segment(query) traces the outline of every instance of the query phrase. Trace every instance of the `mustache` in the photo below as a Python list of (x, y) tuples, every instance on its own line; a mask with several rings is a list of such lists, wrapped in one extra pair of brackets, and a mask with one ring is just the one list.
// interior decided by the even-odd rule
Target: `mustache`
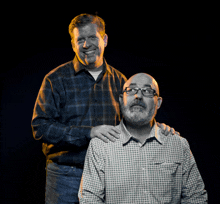
[(133, 101), (130, 105), (130, 107), (132, 107), (136, 105), (142, 106), (142, 107), (146, 109), (147, 108), (146, 104), (141, 101)]

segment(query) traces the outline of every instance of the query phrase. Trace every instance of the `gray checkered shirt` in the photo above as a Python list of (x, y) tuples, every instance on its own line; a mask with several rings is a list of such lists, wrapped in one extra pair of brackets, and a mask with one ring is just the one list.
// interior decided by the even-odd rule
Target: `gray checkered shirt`
[(92, 203), (96, 204), (100, 203), (113, 204), (145, 204), (170, 203), (174, 204), (181, 203), (207, 203), (207, 193), (204, 189), (204, 184), (189, 146), (187, 140), (177, 135), (171, 136), (172, 135), (165, 136), (161, 133), (155, 122), (149, 137), (143, 145), (138, 142), (135, 138), (131, 136), (124, 125), (123, 120), (118, 127), (121, 131), (120, 139), (115, 142), (111, 142), (105, 143), (99, 139), (95, 138), (91, 140), (87, 153), (84, 166), (83, 176), (81, 182), (79, 193), (80, 203)]

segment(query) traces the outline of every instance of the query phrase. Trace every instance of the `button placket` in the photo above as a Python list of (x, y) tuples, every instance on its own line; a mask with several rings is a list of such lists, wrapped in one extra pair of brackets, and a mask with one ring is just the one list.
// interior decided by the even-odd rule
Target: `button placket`
[(146, 195), (149, 196), (148, 193), (148, 189), (149, 177), (147, 169), (147, 160), (145, 156), (146, 146), (145, 147), (146, 143), (145, 145), (141, 145), (140, 147), (140, 151), (141, 165), (141, 185), (143, 197), (143, 199), (147, 200), (146, 199)]

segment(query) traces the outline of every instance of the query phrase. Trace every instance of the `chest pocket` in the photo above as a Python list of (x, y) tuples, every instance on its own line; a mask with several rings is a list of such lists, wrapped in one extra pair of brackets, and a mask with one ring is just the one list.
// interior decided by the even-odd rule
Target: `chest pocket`
[(179, 185), (181, 181), (181, 177), (182, 173), (181, 168), (181, 162), (177, 160), (157, 160), (159, 161), (154, 161), (149, 164), (149, 178), (150, 190), (152, 194), (159, 198), (167, 199), (168, 200), (172, 199), (173, 192), (177, 192), (177, 185)]
[(153, 167), (155, 171), (161, 171), (161, 173), (163, 172), (169, 174), (175, 174), (176, 171), (178, 167), (181, 163), (178, 161), (171, 161), (173, 162), (167, 161), (160, 161), (152, 163)]

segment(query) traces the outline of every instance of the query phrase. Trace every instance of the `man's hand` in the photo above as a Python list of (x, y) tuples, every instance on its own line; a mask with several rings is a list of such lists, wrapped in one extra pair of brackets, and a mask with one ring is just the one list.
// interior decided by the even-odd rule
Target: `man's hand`
[(109, 140), (113, 142), (115, 142), (117, 138), (118, 140), (119, 138), (120, 130), (113, 126), (107, 125), (102, 125), (94, 127), (91, 130), (90, 137), (92, 138), (96, 137), (102, 140), (107, 143), (108, 141)]
[(170, 133), (173, 135), (176, 134), (180, 135), (180, 133), (175, 131), (174, 128), (169, 128), (171, 127), (163, 123), (161, 124), (157, 122), (157, 125), (161, 128), (161, 132), (166, 136)]

